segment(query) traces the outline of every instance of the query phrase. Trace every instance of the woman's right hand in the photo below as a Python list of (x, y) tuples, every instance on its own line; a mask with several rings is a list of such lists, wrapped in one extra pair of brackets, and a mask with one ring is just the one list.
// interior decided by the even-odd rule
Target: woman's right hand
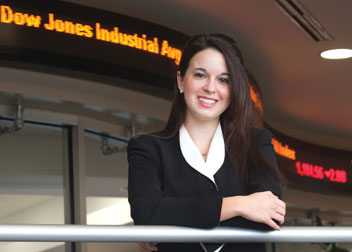
[(147, 252), (156, 251), (158, 250), (156, 246), (154, 246), (158, 243), (154, 242), (140, 242), (142, 243), (138, 243), (138, 245), (139, 249), (143, 252)]
[(282, 201), (270, 191), (263, 192), (259, 192), (251, 194), (247, 196), (238, 196), (228, 197), (223, 199), (223, 204), (221, 212), (221, 221), (237, 216), (241, 216), (249, 220), (256, 222), (264, 223), (276, 230), (280, 230), (280, 227), (274, 220), (278, 221), (281, 224), (283, 224), (286, 211), (286, 204)]

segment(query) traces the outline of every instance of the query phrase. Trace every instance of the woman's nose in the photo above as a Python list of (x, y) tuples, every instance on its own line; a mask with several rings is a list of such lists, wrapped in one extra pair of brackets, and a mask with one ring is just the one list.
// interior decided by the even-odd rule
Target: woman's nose
[(215, 81), (211, 79), (210, 79), (205, 83), (204, 88), (204, 90), (210, 93), (214, 93), (215, 91)]

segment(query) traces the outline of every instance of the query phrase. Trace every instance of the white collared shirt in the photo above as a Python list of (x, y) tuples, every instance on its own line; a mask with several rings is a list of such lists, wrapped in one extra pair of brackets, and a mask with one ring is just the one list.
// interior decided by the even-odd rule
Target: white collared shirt
[[(184, 158), (189, 165), (200, 173), (209, 178), (214, 184), (217, 187), (214, 176), (224, 163), (225, 157), (225, 145), (220, 123), (219, 123), (212, 139), (211, 142), (206, 161), (203, 158), (199, 150), (196, 145), (193, 141), (184, 125), (182, 125), (179, 131), (179, 139), (181, 151)], [(220, 247), (219, 247), (213, 252), (219, 252), (225, 244), (224, 242)], [(206, 249), (203, 243), (199, 243), (205, 252), (211, 252)]]
[(207, 177), (216, 184), (214, 178), (214, 176), (220, 168), (224, 162), (225, 158), (225, 146), (220, 123), (219, 123), (212, 139), (208, 153), (206, 162), (203, 158), (200, 152), (190, 136), (187, 130), (183, 124), (181, 127), (179, 133), (180, 146), (182, 154), (186, 161), (189, 165), (200, 173)]

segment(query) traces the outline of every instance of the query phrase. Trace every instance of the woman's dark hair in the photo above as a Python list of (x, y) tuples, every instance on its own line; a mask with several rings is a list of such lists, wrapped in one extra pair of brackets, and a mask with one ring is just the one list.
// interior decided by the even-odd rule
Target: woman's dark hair
[[(226, 150), (233, 165), (236, 169), (236, 173), (242, 183), (246, 185), (247, 175), (247, 161), (253, 145), (255, 123), (252, 116), (253, 109), (250, 94), (250, 85), (246, 70), (243, 65), (243, 59), (235, 41), (229, 37), (221, 34), (209, 34), (205, 35), (197, 35), (191, 38), (186, 44), (184, 48), (178, 70), (183, 78), (194, 55), (203, 50), (210, 48), (214, 49), (223, 54), (230, 77), (231, 88), (230, 89), (230, 103), (228, 107), (221, 115), (220, 120), (224, 137)], [(186, 114), (186, 105), (183, 94), (178, 93), (177, 83), (174, 87), (174, 96), (171, 111), (164, 131), (170, 136), (176, 135), (183, 123), (184, 123)]]

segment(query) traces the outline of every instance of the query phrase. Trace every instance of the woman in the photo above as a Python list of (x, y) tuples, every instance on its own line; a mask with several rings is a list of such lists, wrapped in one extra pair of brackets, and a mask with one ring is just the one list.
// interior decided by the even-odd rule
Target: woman
[[(136, 225), (175, 225), (202, 228), (209, 228), (217, 226), (227, 226), (279, 230), (285, 215), (285, 204), (281, 199), (281, 188), (279, 175), (270, 135), (266, 130), (257, 128), (252, 118), (252, 104), (250, 95), (248, 78), (243, 64), (240, 52), (232, 39), (222, 34), (196, 35), (186, 44), (179, 67), (171, 112), (165, 129), (161, 132), (131, 139), (128, 146), (129, 176), (129, 199), (132, 217)], [(265, 251), (265, 244), (232, 243), (228, 244), (138, 243), (142, 251), (241, 251)]]

